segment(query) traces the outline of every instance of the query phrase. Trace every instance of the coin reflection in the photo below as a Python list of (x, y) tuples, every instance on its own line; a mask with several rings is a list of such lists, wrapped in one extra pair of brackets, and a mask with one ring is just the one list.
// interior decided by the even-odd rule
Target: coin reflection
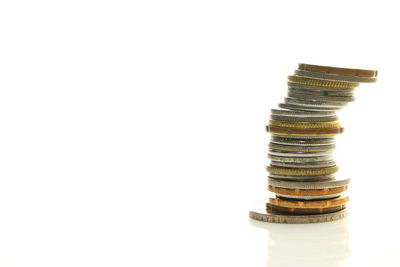
[(281, 224), (265, 223), (252, 220), (251, 224), (255, 226), (267, 229), (269, 235), (267, 251), (267, 267), (293, 266), (308, 266), (306, 267), (321, 266), (328, 267), (339, 266), (340, 262), (350, 257), (351, 254), (348, 241), (349, 233), (347, 226), (347, 219), (326, 223), (293, 225)]

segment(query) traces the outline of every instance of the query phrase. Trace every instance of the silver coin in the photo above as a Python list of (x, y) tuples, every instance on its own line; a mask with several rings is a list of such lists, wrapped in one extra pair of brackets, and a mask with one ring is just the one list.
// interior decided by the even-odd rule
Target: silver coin
[(275, 196), (282, 197), (291, 199), (302, 200), (318, 200), (334, 198), (339, 196), (343, 194), (341, 193), (328, 195), (314, 196), (309, 196), (293, 195), (289, 195), (274, 193), (277, 195)]
[(274, 178), (270, 179), (268, 179), (268, 185), (284, 188), (291, 189), (326, 189), (330, 188), (341, 187), (349, 184), (350, 182), (350, 178), (344, 179), (333, 178), (317, 181), (293, 181)]
[(335, 114), (335, 112), (331, 111), (294, 111), (282, 109), (271, 109), (271, 114), (274, 115), (284, 116), (293, 117), (327, 117), (334, 116)]
[(356, 89), (354, 88), (333, 87), (323, 86), (309, 85), (297, 83), (292, 82), (288, 81), (287, 85), (289, 86), (287, 87), (294, 87), (307, 89), (314, 90), (324, 90), (333, 91), (348, 92), (352, 92)]
[(324, 73), (309, 71), (296, 69), (295, 72), (296, 75), (306, 77), (321, 79), (337, 81), (359, 82), (361, 82), (370, 83), (378, 81), (376, 77), (369, 77), (349, 76), (341, 75)]
[(320, 168), (331, 167), (336, 165), (335, 161), (331, 160), (332, 161), (324, 161), (312, 162), (292, 163), (277, 161), (271, 161), (270, 164), (272, 166), (278, 167), (295, 168)]
[(301, 88), (293, 87), (288, 87), (288, 91), (294, 93), (304, 94), (311, 95), (325, 96), (342, 97), (353, 97), (354, 95), (352, 91), (348, 92), (350, 91), (338, 91), (318, 90), (313, 90)]
[(287, 215), (267, 212), (266, 208), (265, 203), (261, 202), (256, 204), (249, 210), (249, 217), (256, 220), (261, 221), (272, 223), (295, 224), (305, 224), (314, 223), (329, 222), (345, 218), (347, 215), (347, 208), (336, 212), (322, 214), (312, 215)]
[(335, 138), (318, 138), (314, 139), (308, 138), (309, 139), (293, 138), (287, 138), (276, 136), (271, 136), (270, 142), (272, 143), (279, 144), (287, 145), (304, 146), (311, 146), (330, 145), (335, 144)]
[(343, 107), (349, 104), (346, 102), (331, 101), (323, 100), (315, 100), (299, 99), (295, 98), (285, 97), (284, 99), (284, 103), (289, 104), (300, 105), (305, 106), (324, 107)]
[(333, 175), (319, 176), (300, 176), (286, 175), (282, 175), (270, 174), (269, 173), (268, 178), (275, 180), (287, 181), (298, 182), (315, 182), (333, 179), (334, 177)]
[(270, 115), (271, 119), (279, 121), (292, 122), (328, 122), (338, 120), (338, 117), (336, 116), (332, 116), (314, 117), (310, 117), (290, 116), (286, 116), (274, 115)]
[(332, 150), (328, 151), (322, 151), (304, 152), (290, 152), (272, 149), (269, 149), (269, 154), (277, 156), (292, 157), (313, 157), (324, 156), (328, 156), (332, 155)]
[(350, 96), (324, 96), (309, 94), (296, 93), (291, 91), (288, 91), (287, 95), (292, 98), (295, 98), (305, 100), (329, 101), (338, 102), (352, 102), (356, 99), (354, 97)]
[(303, 163), (314, 162), (325, 161), (329, 161), (333, 160), (333, 156), (328, 156), (310, 157), (288, 157), (276, 156), (269, 154), (268, 153), (268, 158), (276, 162), (277, 161), (281, 162), (294, 163)]
[(295, 104), (286, 104), (280, 103), (278, 106), (281, 108), (283, 108), (291, 110), (305, 111), (309, 111), (313, 110), (318, 111), (337, 111), (341, 110), (341, 107), (331, 107), (313, 106), (307, 106)]
[(290, 145), (286, 145), (270, 143), (269, 146), (270, 149), (278, 150), (282, 151), (293, 152), (305, 152), (330, 151), (336, 148), (334, 144), (329, 145), (315, 146), (302, 146)]

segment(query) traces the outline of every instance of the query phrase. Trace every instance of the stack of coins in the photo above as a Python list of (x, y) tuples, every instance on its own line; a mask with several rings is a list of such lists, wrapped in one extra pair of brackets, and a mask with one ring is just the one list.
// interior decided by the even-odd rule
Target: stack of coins
[(345, 193), (351, 179), (336, 178), (335, 174), (339, 170), (332, 156), (335, 145), (335, 136), (342, 133), (343, 129), (335, 113), (354, 100), (354, 89), (364, 82), (376, 82), (377, 71), (331, 67), (305, 64), (299, 64), (294, 74), (288, 77), (288, 91), (287, 96), (277, 109), (272, 109), (269, 123), (266, 129), (271, 135), (268, 157), (271, 163), (267, 168), (268, 174), (268, 189), (275, 196), (270, 198), (266, 206), (250, 211), (250, 217), (263, 221), (285, 223), (306, 223), (337, 220), (346, 216), (346, 204), (350, 198)]

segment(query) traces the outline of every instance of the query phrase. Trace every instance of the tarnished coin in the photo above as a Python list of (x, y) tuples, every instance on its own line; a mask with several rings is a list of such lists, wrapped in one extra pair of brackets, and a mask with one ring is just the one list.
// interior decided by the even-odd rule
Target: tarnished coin
[(266, 206), (264, 202), (260, 202), (255, 204), (249, 211), (249, 217), (256, 220), (272, 223), (298, 224), (304, 224), (315, 223), (328, 222), (337, 220), (345, 218), (347, 215), (347, 210), (345, 209), (335, 212), (328, 213), (324, 214), (310, 215), (293, 215), (277, 214), (272, 212), (268, 212)]
[(333, 174), (337, 172), (339, 167), (335, 166), (323, 168), (295, 168), (297, 169), (289, 168), (278, 167), (272, 166), (267, 166), (267, 171), (271, 174), (283, 175), (302, 176), (320, 176)]
[(278, 206), (271, 203), (267, 203), (266, 207), (268, 212), (274, 212), (282, 214), (304, 215), (308, 215), (321, 214), (335, 212), (345, 209), (347, 207), (344, 205), (340, 205), (332, 207), (318, 208), (304, 208), (284, 207)]
[(272, 133), (271, 136), (273, 138), (283, 138), (297, 140), (318, 140), (331, 139), (335, 140), (335, 136), (317, 136), (303, 135), (305, 136), (297, 135), (286, 135), (279, 133), (281, 134), (276, 134)]
[(334, 179), (334, 176), (333, 175), (315, 176), (301, 176), (285, 175), (269, 174), (268, 178), (271, 180), (294, 181), (292, 182), (314, 182), (319, 181), (330, 180)]
[(295, 129), (323, 129), (340, 128), (340, 121), (336, 120), (335, 121), (323, 122), (287, 122), (270, 119), (269, 122), (269, 126), (283, 127)]
[(354, 95), (353, 91), (347, 90), (349, 91), (339, 91), (319, 90), (312, 90), (300, 87), (290, 86), (289, 85), (288, 90), (289, 92), (293, 93), (309, 95), (315, 96), (313, 95), (320, 96), (324, 96), (343, 97), (353, 97)]
[(336, 67), (328, 66), (316, 65), (300, 63), (298, 65), (298, 69), (301, 70), (319, 73), (335, 75), (348, 77), (365, 78), (376, 78), (379, 71), (375, 70), (357, 69), (350, 68)]
[(335, 135), (343, 133), (344, 129), (345, 128), (339, 127), (341, 128), (334, 128), (306, 129), (296, 129), (288, 127), (278, 127), (270, 125), (266, 126), (266, 131), (272, 133), (276, 135), (289, 136), (300, 136), (303, 138), (306, 136), (314, 136), (312, 137), (321, 136), (335, 136)]
[(335, 161), (331, 160), (333, 161), (327, 161), (309, 162), (295, 163), (289, 162), (291, 163), (286, 162), (276, 161), (271, 161), (270, 164), (271, 166), (276, 167), (295, 168), (322, 168), (331, 167), (336, 165)]
[(327, 145), (323, 145), (315, 146), (317, 145), (311, 146), (305, 146), (291, 145), (287, 145), (271, 143), (270, 142), (269, 147), (270, 149), (282, 151), (287, 151), (292, 152), (290, 151), (299, 152), (304, 152), (323, 151), (330, 151), (336, 148), (334, 144)]
[(285, 180), (281, 179), (268, 179), (268, 185), (269, 185), (282, 188), (297, 189), (319, 189), (332, 188), (345, 186), (349, 184), (350, 182), (350, 178), (333, 178), (335, 176), (330, 176), (333, 177), (329, 179), (325, 179), (320, 181), (305, 182), (291, 181), (287, 179)]

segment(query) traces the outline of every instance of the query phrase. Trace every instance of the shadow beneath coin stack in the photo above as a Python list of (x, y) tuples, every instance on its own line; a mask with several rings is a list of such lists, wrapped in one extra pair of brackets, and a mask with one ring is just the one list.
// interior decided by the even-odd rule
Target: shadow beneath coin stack
[(338, 220), (338, 221), (314, 224), (304, 224), (292, 225), (267, 223), (253, 220), (249, 220), (251, 225), (257, 227), (267, 229), (269, 235), (267, 251), (267, 267), (294, 266), (300, 267), (303, 266), (311, 267), (318, 266), (330, 267), (339, 266), (340, 262), (350, 257), (351, 253), (348, 245), (349, 231), (347, 225), (347, 219)]

